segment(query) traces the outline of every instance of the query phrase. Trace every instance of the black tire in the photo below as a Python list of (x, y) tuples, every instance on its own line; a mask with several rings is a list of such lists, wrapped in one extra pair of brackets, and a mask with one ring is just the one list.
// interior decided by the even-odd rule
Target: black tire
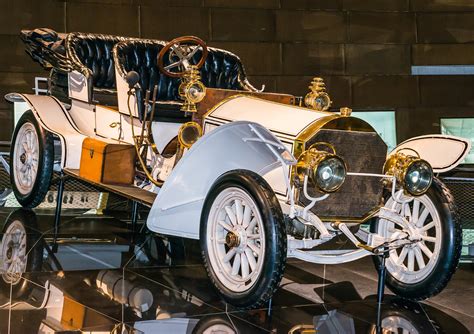
[[(270, 299), (280, 283), (285, 268), (287, 251), (287, 239), (284, 220), (280, 205), (273, 191), (267, 182), (260, 176), (253, 172), (245, 170), (234, 170), (224, 174), (214, 183), (205, 200), (201, 218), (200, 231), (200, 243), (204, 264), (211, 281), (223, 299), (230, 304), (238, 308), (244, 309), (260, 307)], [(229, 187), (236, 187), (245, 191), (255, 202), (262, 218), (265, 232), (265, 249), (262, 269), (259, 276), (253, 286), (246, 291), (237, 293), (230, 290), (219, 280), (211, 265), (208, 252), (207, 233), (208, 217), (212, 206), (219, 193)]]
[[(40, 204), (43, 200), (50, 187), (53, 172), (54, 158), (54, 139), (52, 134), (46, 130), (39, 124), (32, 112), (28, 109), (19, 120), (15, 128), (13, 135), (10, 152), (10, 180), (14, 195), (19, 203), (26, 208), (33, 208)], [(18, 133), (23, 125), (27, 123), (32, 124), (36, 132), (38, 139), (39, 151), (38, 164), (38, 168), (33, 185), (30, 191), (26, 193), (21, 192), (17, 184), (17, 176), (15, 170), (15, 164), (22, 164), (20, 156), (15, 156), (15, 150)]]
[[(41, 236), (37, 229), (37, 222), (35, 213), (30, 210), (21, 208), (11, 213), (8, 217), (2, 229), (2, 247), (5, 240), (6, 232), (11, 224), (15, 223), (19, 223), (24, 226), (26, 241), (26, 247), (27, 261), (24, 273), (41, 271), (43, 260), (43, 240), (40, 240)], [(35, 285), (28, 280), (23, 278), (19, 279), (16, 283), (11, 285), (3, 273), (0, 277), (0, 291), (6, 296), (10, 296), (10, 284), (12, 293), (11, 295), (13, 299), (27, 298), (31, 288)], [(7, 259), (6, 254), (1, 254), (2, 258)], [(23, 276), (23, 273), (18, 273), (20, 277)]]
[[(436, 295), (444, 289), (453, 275), (459, 263), (462, 245), (462, 228), (457, 209), (454, 202), (454, 199), (449, 190), (441, 181), (435, 178), (431, 186), (425, 195), (429, 198), (437, 209), (441, 222), (441, 236), (442, 234), (441, 247), (437, 261), (429, 275), (419, 282), (412, 284), (405, 283), (398, 280), (387, 271), (386, 284), (388, 288), (400, 297), (412, 300), (423, 300)], [(373, 220), (371, 227), (372, 232), (377, 231), (378, 224), (378, 220)], [(373, 258), (377, 269), (380, 264), (380, 257), (374, 256)]]
[(216, 315), (214, 316), (205, 316), (199, 320), (195, 327), (193, 328), (192, 333), (197, 334), (212, 333), (213, 326), (219, 329), (219, 332), (232, 333), (236, 334), (239, 333), (236, 328), (234, 324), (230, 321), (227, 315)]
[(151, 234), (153, 235), (148, 235), (144, 245), (143, 250), (147, 256), (150, 261), (152, 265), (164, 266), (181, 265), (186, 264), (185, 247), (184, 242), (182, 238), (172, 237), (172, 236), (165, 238), (159, 235)]
[(228, 314), (221, 314), (217, 315), (211, 315), (205, 316), (200, 319), (192, 330), (192, 334), (216, 333), (237, 334), (243, 333), (247, 334), (260, 333), (262, 332), (258, 327), (251, 323), (247, 321), (242, 320), (236, 317), (232, 318), (232, 320)]

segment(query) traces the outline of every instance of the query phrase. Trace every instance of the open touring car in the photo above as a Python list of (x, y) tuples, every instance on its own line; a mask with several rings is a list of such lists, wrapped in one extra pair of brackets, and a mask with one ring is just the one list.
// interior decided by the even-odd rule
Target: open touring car
[[(387, 155), (387, 145), (368, 123), (352, 116), (349, 107), (330, 112), (331, 101), (321, 78), (314, 78), (305, 97), (262, 92), (250, 84), (238, 56), (227, 51), (210, 47), (197, 37), (181, 37), (169, 42), (80, 33), (59, 34), (47, 29), (21, 32), (29, 54), (50, 71), (49, 94), (43, 96), (14, 93), (7, 95), (7, 100), (27, 102), (29, 109), (16, 124), (11, 147), (11, 181), (16, 198), (24, 207), (34, 207), (41, 202), (49, 187), (53, 168), (101, 184), (151, 206), (146, 226), (154, 232), (200, 240), (204, 263), (212, 282), (225, 300), (239, 308), (256, 307), (269, 300), (280, 282), (288, 256), (320, 264), (339, 264), (372, 255), (387, 254), (387, 284), (393, 292), (403, 297), (418, 300), (437, 294), (445, 287), (457, 267), (461, 248), (461, 230), (452, 197), (447, 189), (434, 175), (455, 167), (469, 151), (471, 143), (461, 138), (435, 135), (418, 137), (404, 142)], [(317, 247), (339, 236), (348, 239), (348, 249), (321, 250)], [(370, 230), (359, 227), (369, 221)]]

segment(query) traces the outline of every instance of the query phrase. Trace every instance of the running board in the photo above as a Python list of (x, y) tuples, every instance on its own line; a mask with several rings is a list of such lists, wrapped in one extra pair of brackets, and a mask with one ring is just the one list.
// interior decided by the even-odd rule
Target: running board
[(148, 207), (151, 207), (157, 195), (158, 194), (137, 187), (132, 185), (115, 185), (100, 183), (92, 181), (80, 176), (78, 169), (63, 169), (64, 174), (75, 178), (103, 189), (139, 203)]

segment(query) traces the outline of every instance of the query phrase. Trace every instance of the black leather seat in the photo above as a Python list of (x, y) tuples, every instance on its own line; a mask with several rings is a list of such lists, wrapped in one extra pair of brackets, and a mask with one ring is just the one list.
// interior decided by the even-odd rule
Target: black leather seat
[(128, 40), (130, 38), (108, 35), (80, 33), (69, 33), (66, 39), (66, 51), (69, 58), (73, 64), (73, 67), (87, 77), (91, 86), (92, 101), (103, 105), (118, 106), (116, 88), (114, 58), (113, 59), (112, 50), (116, 43)]
[[(166, 122), (184, 122), (189, 120), (180, 109), (182, 103), (177, 90), (182, 79), (168, 77), (160, 72), (157, 66), (157, 55), (167, 42), (162, 41), (148, 40), (132, 40), (116, 43), (113, 52), (118, 72), (124, 78), (129, 71), (135, 71), (140, 75), (139, 88), (136, 92), (138, 103), (139, 116), (143, 118), (144, 108), (144, 98), (147, 90), (153, 91), (155, 85), (158, 86), (157, 98), (158, 102), (154, 120)], [(201, 80), (206, 87), (239, 90), (255, 91), (256, 89), (246, 80), (245, 72), (240, 60), (237, 56), (227, 51), (209, 47), (209, 52), (205, 63), (201, 69)], [(192, 62), (197, 63), (201, 56), (201, 52), (197, 51)], [(164, 60), (166, 67), (168, 58), (165, 54)]]

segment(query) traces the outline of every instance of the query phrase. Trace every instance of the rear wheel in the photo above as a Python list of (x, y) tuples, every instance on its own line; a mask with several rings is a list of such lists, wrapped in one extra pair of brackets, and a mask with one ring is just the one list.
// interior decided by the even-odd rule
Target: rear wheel
[[(447, 284), (457, 268), (460, 256), (462, 244), (462, 231), (453, 199), (449, 191), (441, 181), (434, 179), (433, 183), (425, 195), (418, 197), (407, 203), (401, 204), (394, 201), (392, 197), (387, 200), (385, 207), (391, 208), (404, 217), (413, 226), (409, 236), (421, 240), (417, 242), (391, 251), (386, 261), (387, 275), (386, 284), (393, 292), (402, 297), (415, 300), (422, 300), (438, 294)], [(374, 231), (386, 238), (402, 231), (402, 227), (388, 220), (378, 219), (372, 227)], [(377, 267), (380, 261), (379, 257), (374, 257)]]
[(13, 191), (17, 200), (23, 207), (34, 208), (42, 202), (50, 186), (53, 171), (54, 157), (54, 140), (52, 134), (41, 127), (31, 111), (27, 111), (22, 116), (16, 126), (13, 136), (11, 148), (10, 179)]
[(240, 308), (246, 308), (257, 307), (269, 300), (281, 281), (286, 261), (286, 235), (284, 227), (283, 215), (278, 201), (270, 186), (258, 175), (252, 172), (240, 170), (225, 173), (214, 185), (206, 198), (201, 219), (200, 236), (201, 247), (205, 266), (211, 280), (224, 300), (233, 305)]
[(18, 298), (25, 295), (30, 289), (32, 284), (27, 280), (22, 277), (25, 272), (41, 271), (42, 262), (42, 243), (41, 236), (36, 232), (37, 224), (35, 213), (24, 209), (20, 209), (10, 214), (3, 228), (0, 249), (1, 253), (0, 255), (3, 259), (0, 269), (0, 290), (7, 296), (12, 289), (12, 298)]

